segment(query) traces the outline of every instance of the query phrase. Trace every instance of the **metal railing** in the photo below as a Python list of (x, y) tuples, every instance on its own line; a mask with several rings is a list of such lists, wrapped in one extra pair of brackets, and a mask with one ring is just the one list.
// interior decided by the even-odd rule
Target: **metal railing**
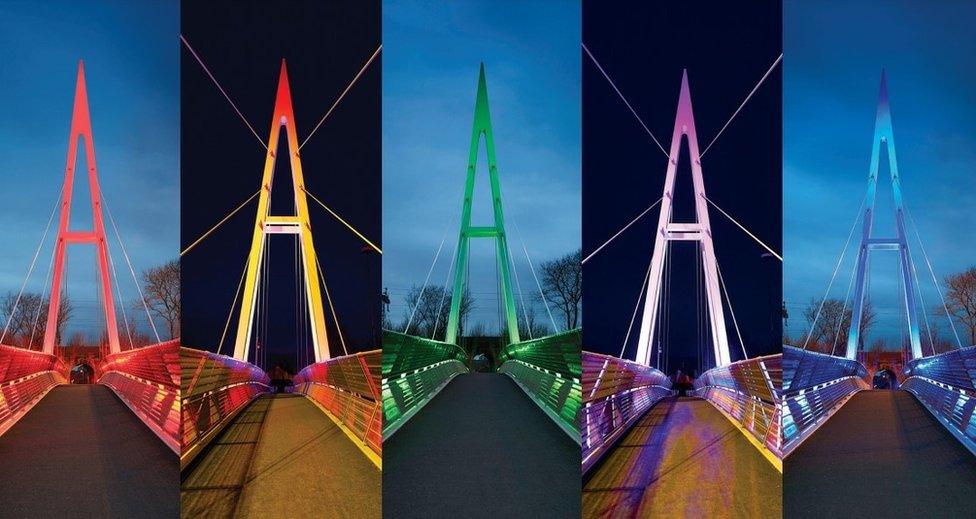
[(98, 382), (111, 388), (128, 407), (159, 437), (176, 453), (180, 454), (180, 427), (181, 423), (180, 408), (180, 357), (179, 338), (153, 345), (108, 355), (99, 367), (100, 375)]
[(780, 425), (781, 391), (783, 376), (783, 356), (778, 354), (739, 361), (728, 365), (708, 370), (694, 381), (695, 395), (705, 399), (730, 416), (756, 439), (758, 443), (778, 459), (782, 459)]
[(261, 369), (249, 363), (226, 356), (189, 348), (181, 347), (179, 351), (181, 382), (182, 432), (181, 445), (181, 467), (185, 468), (208, 442), (242, 409), (256, 397), (269, 391), (270, 378)]
[(466, 354), (458, 345), (406, 335), (401, 333), (383, 330), (382, 374), (381, 389), (384, 421), (383, 430), (383, 439), (387, 439), (393, 434), (425, 405), (449, 382), (457, 375), (468, 372)]
[(783, 399), (781, 423), (782, 453), (787, 456), (857, 392), (869, 388), (865, 380), (867, 369), (857, 361), (784, 345), (783, 364)]
[(500, 351), (500, 359), (503, 361), (498, 371), (509, 376), (576, 442), (580, 442), (579, 412), (582, 401), (581, 331), (578, 329), (550, 336), (508, 345)]
[(54, 387), (67, 381), (64, 375), (65, 369), (62, 363), (56, 356), (26, 349), (0, 345), (0, 436), (4, 433)]
[(584, 351), (581, 356), (582, 364), (582, 406), (581, 418), (582, 472), (586, 474), (630, 426), (655, 404), (664, 398), (673, 395), (670, 379), (661, 371), (632, 361)]
[(906, 379), (900, 387), (910, 392), (962, 443), (976, 455), (976, 345), (933, 356), (912, 360), (905, 369)]
[(294, 377), (295, 392), (303, 394), (315, 401), (345, 427), (354, 436), (373, 452), (380, 456), (382, 449), (382, 413), (380, 393), (382, 350), (375, 350), (334, 358), (308, 366)]

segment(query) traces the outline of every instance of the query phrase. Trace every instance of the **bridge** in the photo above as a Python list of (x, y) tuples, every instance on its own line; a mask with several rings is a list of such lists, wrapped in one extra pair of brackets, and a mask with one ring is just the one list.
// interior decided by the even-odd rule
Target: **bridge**
[[(435, 323), (431, 338), (407, 335), (440, 253), (440, 247), (405, 329), (401, 332), (384, 330), (382, 380), (384, 464), (387, 476), (384, 482), (384, 514), (399, 517), (464, 516), (511, 516), (570, 517), (579, 515), (579, 429), (577, 418), (581, 397), (580, 330), (569, 330), (542, 337), (521, 337), (515, 287), (521, 295), (514, 259), (509, 249), (488, 101), (486, 73), (482, 63), (479, 75), (471, 142), (458, 239), (448, 276), (454, 279), (449, 302), (445, 290), (436, 308), (447, 310), (446, 324)], [(500, 293), (507, 333), (489, 365), (479, 364), (461, 344), (461, 303), (466, 287), (469, 244), (471, 239), (494, 240)], [(472, 226), (472, 204), (479, 147), (483, 140), (487, 155), (487, 170), (491, 189), (493, 222), (492, 226)], [(436, 340), (438, 329), (444, 332), (443, 340)]]
[[(947, 516), (969, 516), (976, 507), (976, 412), (976, 346), (964, 347), (956, 334), (956, 350), (938, 353), (919, 287), (918, 269), (912, 255), (916, 245), (910, 239), (909, 222), (940, 298), (942, 292), (914, 221), (903, 200), (895, 148), (886, 78), (882, 72), (867, 192), (826, 292), (831, 288), (859, 220), (861, 224), (861, 237), (843, 310), (851, 300), (851, 317), (846, 334), (846, 346), (839, 351), (837, 338), (822, 351), (816, 351), (810, 337), (820, 315), (819, 309), (803, 345), (784, 346), (783, 415), (783, 452), (786, 457), (784, 507), (790, 517), (821, 517), (833, 515), (865, 515), (892, 516), (936, 510)], [(869, 288), (869, 256), (882, 250), (899, 256), (900, 296), (905, 325), (904, 368), (891, 388), (875, 389), (873, 374), (864, 362), (862, 321)], [(886, 154), (894, 201), (895, 237), (874, 237), (872, 224), (883, 150)], [(942, 304), (955, 335), (955, 326), (943, 299)]]
[[(178, 339), (159, 341), (145, 346), (135, 343), (110, 252), (103, 214), (107, 214), (138, 289), (139, 285), (124, 246), (99, 185), (83, 63), (79, 61), (64, 182), (55, 207), (0, 337), (0, 484), (5, 490), (4, 513), (19, 516), (116, 516), (175, 517), (180, 513), (173, 483), (178, 471), (180, 417)], [(100, 300), (104, 314), (104, 341), (96, 347), (71, 348), (60, 345), (61, 303), (68, 245), (94, 245), (97, 259)], [(39, 328), (44, 298), (36, 308), (23, 308), (23, 295), (56, 213), (60, 214), (50, 271), (46, 327)], [(93, 229), (81, 232), (70, 227), (70, 215), (79, 139), (83, 141), (90, 192)], [(19, 311), (34, 314), (31, 332), (20, 338), (11, 333), (11, 322)], [(83, 384), (69, 384), (70, 370), (84, 363), (91, 371)], [(117, 307), (122, 309), (122, 326), (116, 319)], [(154, 333), (152, 317), (144, 306)]]
[[(260, 141), (266, 152), (260, 189), (182, 251), (183, 257), (253, 200), (258, 200), (249, 250), (219, 343), (210, 349), (180, 348), (179, 364), (181, 386), (180, 501), (183, 516), (248, 517), (273, 515), (318, 516), (326, 509), (332, 517), (380, 517), (382, 465), (380, 393), (380, 349), (349, 353), (316, 249), (316, 239), (309, 213), (309, 197), (379, 254), (383, 251), (307, 190), (300, 149), (324, 122), (381, 51), (379, 47), (304, 141), (299, 142), (286, 63), (282, 59), (268, 138)], [(311, 346), (313, 359), (286, 384), (276, 386), (261, 367), (263, 347), (277, 339), (268, 332), (270, 280), (270, 238), (283, 235), (294, 239), (298, 316), (306, 342), (295, 347)], [(271, 196), (275, 180), (275, 167), (278, 159), (287, 159), (294, 198), (292, 214), (271, 214)], [(258, 136), (185, 38), (181, 41), (255, 136)], [(221, 354), (236, 309), (236, 333), (230, 354)], [(331, 316), (340, 345), (330, 344), (326, 310)]]
[[(653, 240), (653, 250), (619, 356), (583, 351), (582, 407), (581, 412), (583, 492), (582, 507), (584, 517), (686, 516), (691, 517), (776, 517), (782, 515), (782, 456), (779, 426), (782, 376), (782, 355), (749, 357), (717, 259), (709, 209), (715, 208), (764, 249), (768, 257), (782, 258), (706, 195), (702, 158), (783, 58), (779, 57), (711, 142), (700, 151), (687, 70), (682, 75), (669, 151), (654, 136), (585, 44), (583, 50), (668, 160), (662, 196), (583, 259), (585, 265), (644, 216), (660, 205)], [(693, 380), (683, 373), (666, 373), (668, 308), (680, 303), (693, 307), (698, 299), (699, 359), (703, 371)], [(673, 242), (689, 242), (695, 247), (696, 286), (672, 287)], [(694, 218), (690, 221), (675, 221), (674, 212), (676, 177), (683, 162), (691, 172), (694, 200)], [(641, 317), (634, 359), (623, 358), (639, 312)], [(743, 354), (733, 362), (731, 327)]]

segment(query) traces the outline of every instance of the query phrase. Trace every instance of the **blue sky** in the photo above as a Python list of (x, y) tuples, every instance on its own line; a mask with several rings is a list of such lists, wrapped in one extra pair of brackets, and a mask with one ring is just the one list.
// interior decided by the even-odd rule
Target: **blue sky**
[[(529, 297), (534, 285), (512, 222), (517, 224), (535, 267), (543, 261), (578, 249), (580, 241), (580, 8), (567, 2), (469, 2), (447, 3), (386, 1), (383, 7), (383, 122), (384, 284), (392, 294), (391, 318), (397, 323), (407, 309), (402, 297), (412, 285), (422, 283), (449, 221), (451, 225), (431, 284), (443, 284), (455, 243), (469, 147), (479, 63), (485, 62), (498, 165), (512, 252), (516, 256), (523, 292)], [(470, 272), (477, 309), (472, 318), (493, 326), (497, 323), (493, 250), (490, 241), (473, 242)], [(473, 224), (486, 222), (486, 179), (481, 160), (475, 195)]]
[[(975, 264), (976, 228), (972, 223), (976, 189), (972, 173), (976, 158), (976, 40), (970, 24), (976, 17), (976, 6), (970, 2), (942, 2), (937, 10), (921, 2), (846, 2), (816, 3), (788, 0), (784, 7), (784, 295), (790, 311), (788, 333), (795, 336), (806, 332), (802, 311), (812, 298), (821, 298), (866, 190), (867, 177), (881, 68), (886, 67), (896, 147), (905, 202), (922, 233), (924, 245), (939, 278)], [(899, 288), (894, 256), (876, 254), (872, 264), (871, 294), (880, 318), (872, 337), (898, 338), (900, 314), (896, 299)], [(885, 169), (877, 197), (875, 235), (893, 235), (890, 186)], [(939, 299), (917, 246), (913, 251), (928, 312), (934, 316)], [(843, 299), (851, 276), (853, 243), (829, 296)], [(950, 335), (944, 316), (940, 320), (943, 338)]]
[[(136, 272), (178, 257), (179, 243), (179, 2), (140, 2), (6, 1), (0, 12), (0, 113), (5, 114), (0, 129), (0, 159), (4, 165), (1, 179), (5, 195), (0, 214), (4, 245), (0, 250), (0, 293), (19, 290), (62, 184), (78, 59), (84, 59), (100, 185), (105, 200), (113, 214)], [(77, 246), (68, 249), (68, 296), (75, 301), (76, 314), (67, 331), (94, 333), (102, 318), (95, 301), (93, 247)], [(91, 216), (87, 180), (76, 178), (72, 212), (73, 228), (90, 228)], [(129, 308), (138, 296), (109, 222), (106, 223), (124, 300)], [(40, 292), (44, 287), (56, 225), (55, 221), (27, 289)], [(145, 314), (136, 316), (145, 332)]]

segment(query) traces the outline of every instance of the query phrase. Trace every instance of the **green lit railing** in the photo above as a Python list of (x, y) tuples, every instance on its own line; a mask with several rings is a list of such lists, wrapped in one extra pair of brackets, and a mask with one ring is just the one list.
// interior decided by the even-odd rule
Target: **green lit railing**
[(468, 371), (466, 366), (467, 356), (461, 348), (453, 344), (416, 337), (385, 330), (383, 334), (382, 377), (382, 400), (384, 420), (383, 431), (383, 439), (387, 439), (434, 397), (442, 388), (456, 376)]
[(509, 376), (568, 434), (579, 444), (580, 432), (578, 416), (582, 400), (581, 330), (577, 329), (559, 334), (532, 340), (511, 344), (502, 349), (500, 358), (503, 362), (498, 371)]

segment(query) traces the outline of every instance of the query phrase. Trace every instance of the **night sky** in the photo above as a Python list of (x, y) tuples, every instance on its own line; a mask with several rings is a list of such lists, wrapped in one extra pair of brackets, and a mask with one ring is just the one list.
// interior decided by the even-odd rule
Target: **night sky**
[[(281, 10), (266, 1), (183, 2), (181, 31), (264, 141), (269, 131), (281, 59), (286, 57), (299, 139), (301, 143), (380, 43), (379, 2), (289, 2)], [(189, 244), (260, 187), (265, 151), (186, 49), (181, 50), (182, 137), (182, 244)], [(380, 173), (381, 54), (301, 152), (307, 189), (382, 248)], [(186, 346), (215, 351), (245, 264), (257, 206), (256, 199), (210, 237), (183, 257), (183, 341)], [(362, 242), (309, 198), (315, 244), (350, 352), (379, 348), (380, 256), (362, 253)], [(270, 355), (263, 367), (284, 363), (288, 368), (301, 367), (311, 358), (310, 341), (302, 348), (296, 338), (294, 238), (282, 235), (271, 237), (271, 271), (268, 349)], [(278, 161), (271, 213), (281, 214), (291, 210), (292, 191), (287, 161)], [(342, 354), (334, 321), (327, 317), (332, 356)], [(237, 315), (236, 311), (221, 353), (232, 354)]]
[[(784, 106), (784, 222), (786, 262), (784, 293), (791, 315), (786, 331), (793, 337), (803, 337), (809, 328), (801, 313), (811, 300), (822, 298), (866, 190), (881, 70), (886, 68), (894, 137), (905, 204), (915, 221), (938, 278), (972, 267), (976, 240), (976, 229), (972, 224), (972, 209), (976, 202), (972, 171), (976, 156), (972, 143), (976, 140), (976, 89), (976, 35), (972, 30), (976, 7), (972, 2), (954, 1), (940, 2), (938, 10), (925, 3), (870, 1), (817, 3), (787, 1), (784, 8), (785, 85)], [(890, 349), (897, 350), (905, 325), (898, 299), (900, 288), (895, 254), (873, 253), (871, 261), (871, 298), (879, 320), (865, 342), (886, 338)], [(927, 267), (910, 229), (911, 245), (930, 324), (955, 344)], [(874, 236), (893, 236), (893, 207), (887, 167), (883, 167), (879, 177)], [(844, 299), (853, 269), (853, 242), (830, 293), (831, 298)]]
[[(619, 9), (599, 2), (584, 2), (583, 40), (665, 148), (669, 149), (683, 68), (687, 67), (700, 147), (703, 151), (781, 52), (781, 14), (778, 3), (651, 2), (633, 5), (625, 17)], [(583, 252), (587, 255), (662, 195), (667, 160), (588, 58), (583, 61)], [(781, 251), (781, 70), (775, 70), (702, 160), (705, 189), (709, 197), (774, 249)], [(653, 210), (584, 266), (584, 349), (618, 356), (651, 255), (658, 211)], [(718, 212), (710, 208), (716, 254), (750, 358), (780, 351), (781, 264), (774, 258), (762, 258), (764, 250)], [(697, 370), (700, 361), (697, 343), (694, 244), (674, 245), (669, 346), (667, 369)], [(687, 220), (694, 214), (690, 170), (685, 153), (680, 160), (676, 184), (675, 221)], [(732, 359), (743, 358), (729, 312), (725, 311)], [(634, 359), (639, 325), (639, 314), (623, 357)]]

